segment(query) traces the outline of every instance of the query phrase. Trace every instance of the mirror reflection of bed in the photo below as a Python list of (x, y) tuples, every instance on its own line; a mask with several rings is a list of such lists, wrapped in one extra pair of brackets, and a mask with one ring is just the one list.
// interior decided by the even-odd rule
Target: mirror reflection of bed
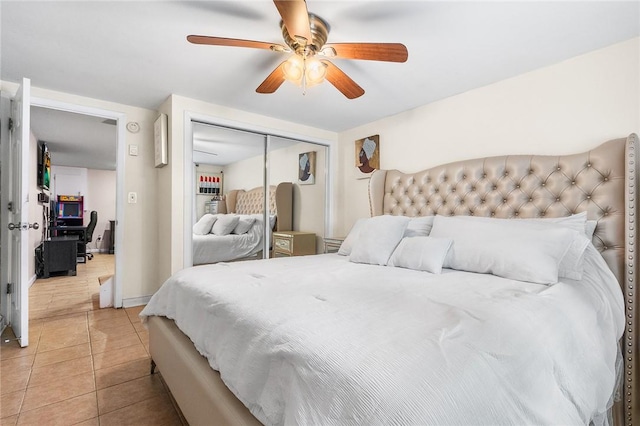
[(223, 200), (217, 201), (217, 211), (213, 213), (205, 213), (193, 227), (193, 264), (195, 265), (227, 261), (263, 258), (264, 236), (268, 231), (291, 230), (292, 226), (292, 184), (288, 182), (283, 182), (275, 186), (270, 186), (269, 193), (269, 212), (267, 220), (267, 229), (265, 233), (264, 202), (264, 188), (258, 187), (248, 191), (242, 190), (232, 190), (227, 193)]
[[(194, 195), (192, 202), (192, 257), (194, 265), (242, 260), (260, 259), (273, 256), (273, 232), (301, 231), (315, 236), (316, 251), (321, 253), (322, 237), (325, 233), (326, 201), (326, 173), (327, 147), (318, 144), (217, 126), (209, 124), (193, 122)], [(264, 191), (267, 183), (270, 190)]]

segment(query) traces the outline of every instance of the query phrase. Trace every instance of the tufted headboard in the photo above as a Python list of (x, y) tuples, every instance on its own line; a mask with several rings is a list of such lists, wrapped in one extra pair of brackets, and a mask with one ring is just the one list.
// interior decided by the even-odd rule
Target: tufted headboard
[[(269, 213), (276, 215), (276, 225), (274, 230), (279, 231), (292, 230), (292, 211), (293, 207), (292, 196), (292, 182), (283, 182), (275, 186), (270, 186), (269, 191)], [(257, 187), (248, 191), (242, 190), (232, 190), (225, 195), (224, 211), (221, 213), (256, 214), (263, 213), (264, 209), (264, 187)]]
[(411, 174), (402, 173), (396, 170), (379, 170), (374, 172), (369, 183), (370, 207), (372, 216), (385, 214), (411, 216), (446, 215), (470, 215), (503, 218), (561, 217), (586, 211), (589, 219), (598, 220), (592, 243), (600, 252), (617, 278), (623, 290), (627, 314), (625, 332), (622, 343), (625, 362), (623, 404), (619, 404), (615, 413), (616, 424), (630, 426), (634, 421), (640, 425), (640, 365), (638, 353), (639, 333), (634, 305), (639, 303), (635, 280), (638, 273), (635, 256), (638, 246), (635, 235), (636, 219), (635, 185), (638, 175), (635, 159), (638, 149), (638, 136), (633, 134), (627, 138), (612, 140), (584, 153), (562, 156), (519, 155), (482, 158), (451, 163)]

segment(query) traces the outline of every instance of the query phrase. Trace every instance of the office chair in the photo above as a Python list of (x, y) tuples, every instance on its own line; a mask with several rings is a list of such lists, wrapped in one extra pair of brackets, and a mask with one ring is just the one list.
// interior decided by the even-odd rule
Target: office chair
[(97, 223), (98, 216), (97, 211), (91, 211), (90, 216), (90, 221), (86, 229), (85, 234), (85, 248), (86, 258), (90, 260), (93, 258), (93, 254), (88, 252), (87, 251), (87, 244), (92, 241), (93, 233)]

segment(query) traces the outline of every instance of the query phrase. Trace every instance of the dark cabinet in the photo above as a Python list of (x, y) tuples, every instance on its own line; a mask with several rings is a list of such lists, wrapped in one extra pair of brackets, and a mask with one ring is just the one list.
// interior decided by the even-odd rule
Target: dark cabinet
[(78, 250), (78, 236), (62, 236), (58, 237), (53, 237), (44, 241), (36, 250), (36, 272), (38, 277), (43, 278), (49, 278), (51, 273), (61, 272), (65, 272), (72, 275), (76, 275), (76, 265)]

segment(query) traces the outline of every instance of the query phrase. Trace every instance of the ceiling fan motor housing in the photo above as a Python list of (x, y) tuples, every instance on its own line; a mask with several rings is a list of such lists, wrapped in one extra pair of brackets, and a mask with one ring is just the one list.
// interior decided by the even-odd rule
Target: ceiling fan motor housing
[(321, 18), (319, 16), (309, 13), (310, 31), (312, 36), (312, 40), (306, 40), (302, 37), (291, 36), (284, 25), (284, 21), (281, 20), (280, 25), (285, 43), (296, 53), (303, 56), (312, 56), (322, 49), (327, 40), (330, 29), (329, 24)]

